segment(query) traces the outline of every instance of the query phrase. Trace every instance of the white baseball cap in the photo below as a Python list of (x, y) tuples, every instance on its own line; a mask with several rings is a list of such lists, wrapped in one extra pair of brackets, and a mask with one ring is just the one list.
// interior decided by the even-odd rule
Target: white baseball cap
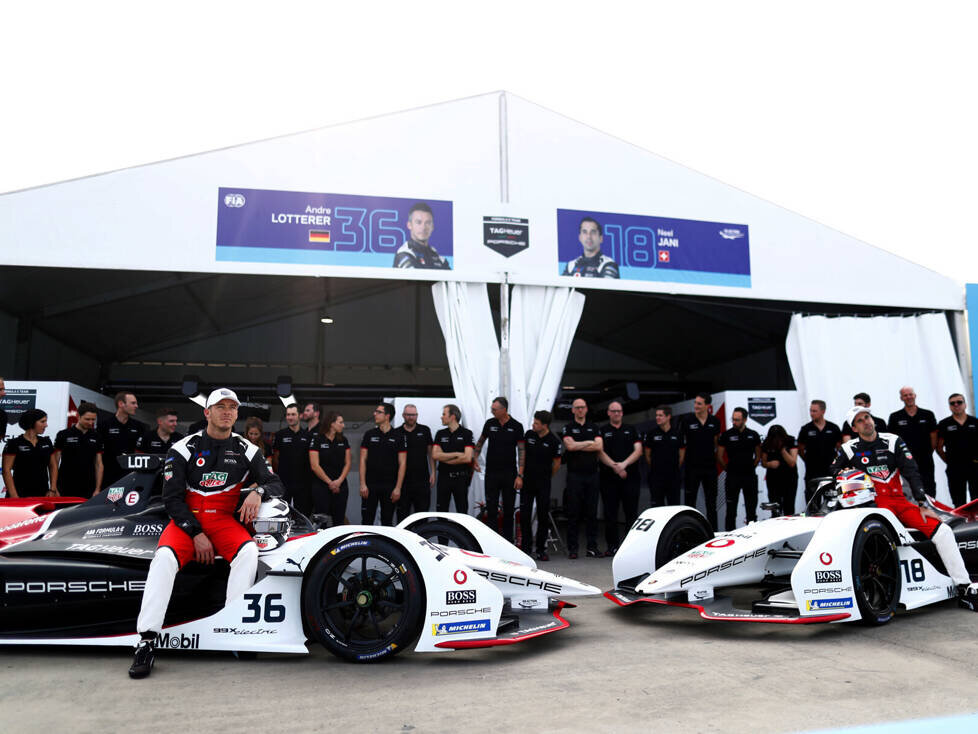
[(209, 408), (221, 401), (227, 399), (233, 400), (238, 405), (240, 405), (240, 401), (234, 391), (227, 388), (219, 388), (212, 391), (209, 395), (204, 405), (205, 409)]
[(872, 412), (867, 407), (863, 406), (854, 406), (849, 409), (846, 415), (846, 423), (847, 421), (851, 427), (855, 418), (862, 412), (868, 413)]

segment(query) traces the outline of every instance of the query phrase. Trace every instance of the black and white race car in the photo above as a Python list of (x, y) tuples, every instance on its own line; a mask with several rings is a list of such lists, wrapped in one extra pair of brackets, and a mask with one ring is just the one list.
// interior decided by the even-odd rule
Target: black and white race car
[[(830, 478), (820, 485), (813, 514), (778, 517), (749, 524), (733, 531), (714, 534), (705, 518), (696, 509), (685, 506), (658, 507), (643, 512), (632, 527), (613, 560), (614, 588), (604, 596), (622, 607), (641, 602), (693, 608), (706, 620), (800, 624), (862, 621), (870, 625), (888, 622), (897, 610), (917, 608), (954, 598), (958, 593), (931, 541), (904, 527), (891, 511), (866, 503), (836, 487)], [(955, 509), (931, 502), (931, 508), (952, 530), (971, 578), (978, 574), (978, 500)], [(975, 598), (962, 598), (962, 605), (978, 611)]]
[[(317, 640), (340, 658), (366, 662), (388, 657), (413, 644), (416, 651), (437, 651), (511, 644), (565, 628), (563, 597), (600, 594), (597, 588), (538, 569), (532, 559), (471, 516), (445, 513), (414, 514), (397, 527), (343, 526), (320, 530), (281, 500), (264, 501), (253, 528), (260, 553), (257, 582), (239, 598), (225, 603), (227, 562), (207, 566), (191, 563), (178, 574), (160, 642), (160, 648), (305, 653), (307, 639)], [(139, 455), (122, 458), (132, 472), (88, 501), (33, 498), (0, 501), (0, 644), (135, 645), (135, 625), (149, 563), (168, 519), (161, 501), (161, 456)]]

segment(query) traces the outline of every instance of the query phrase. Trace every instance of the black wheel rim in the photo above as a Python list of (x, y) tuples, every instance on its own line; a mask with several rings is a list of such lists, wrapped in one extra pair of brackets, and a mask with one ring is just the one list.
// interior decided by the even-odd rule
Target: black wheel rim
[(319, 605), (323, 622), (334, 634), (337, 642), (354, 649), (372, 651), (384, 646), (395, 637), (407, 612), (408, 598), (406, 587), (405, 570), (388, 559), (369, 553), (363, 553), (343, 558), (328, 571), (320, 596)]
[(418, 532), (419, 535), (433, 543), (443, 546), (465, 550), (473, 550), (470, 543), (465, 540), (455, 533), (447, 532), (443, 529), (427, 529), (421, 528)]
[(874, 534), (867, 538), (859, 558), (859, 589), (868, 611), (873, 614), (885, 614), (892, 611), (892, 604), (896, 594), (898, 579), (898, 571), (892, 545), (886, 537), (880, 534)]
[(668, 547), (669, 561), (689, 551), (704, 542), (704, 538), (702, 533), (699, 529), (691, 527), (685, 527), (677, 529)]

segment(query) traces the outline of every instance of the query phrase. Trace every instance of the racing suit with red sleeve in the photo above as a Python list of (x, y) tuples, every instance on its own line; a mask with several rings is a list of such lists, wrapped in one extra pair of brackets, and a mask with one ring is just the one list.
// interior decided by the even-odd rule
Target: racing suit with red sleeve
[(951, 529), (932, 516), (924, 516), (919, 505), (912, 503), (905, 497), (901, 480), (901, 473), (907, 479), (914, 497), (920, 503), (924, 502), (926, 497), (922, 481), (915, 460), (903, 439), (892, 433), (878, 433), (875, 440), (867, 441), (858, 437), (843, 443), (830, 469), (833, 476), (846, 469), (856, 469), (865, 472), (873, 482), (877, 506), (890, 510), (904, 526), (921, 531), (932, 541), (954, 583), (960, 586), (968, 586), (971, 581)]
[(211, 542), (216, 552), (230, 563), (226, 599), (231, 600), (253, 585), (257, 567), (258, 553), (249, 531), (241, 525), (235, 512), (254, 484), (258, 484), (264, 496), (281, 496), (283, 489), (282, 481), (268, 469), (260, 449), (235, 433), (226, 439), (214, 439), (205, 432), (198, 432), (174, 444), (168, 452), (164, 468), (163, 501), (171, 521), (163, 531), (147, 577), (137, 627), (139, 633), (160, 633), (177, 571), (195, 557), (194, 537), (203, 532)]

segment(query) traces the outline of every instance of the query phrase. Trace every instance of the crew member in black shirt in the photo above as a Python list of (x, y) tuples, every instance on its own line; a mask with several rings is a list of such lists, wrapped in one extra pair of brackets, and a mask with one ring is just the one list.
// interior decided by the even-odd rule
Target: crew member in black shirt
[(917, 464), (919, 473), (926, 493), (932, 497), (936, 496), (935, 468), (933, 454), (937, 444), (937, 423), (935, 414), (931, 411), (918, 407), (916, 403), (916, 395), (913, 387), (905, 386), (900, 389), (900, 398), (906, 407), (889, 415), (887, 427), (889, 432), (901, 436), (911, 451)]
[(549, 429), (552, 417), (550, 412), (541, 410), (535, 413), (532, 428), (524, 434), (524, 464), (519, 468), (524, 480), (521, 492), (520, 513), (521, 523), (522, 549), (528, 554), (532, 553), (532, 516), (534, 499), (537, 507), (537, 520), (536, 551), (538, 560), (549, 561), (546, 550), (551, 502), (551, 480), (559, 469), (561, 442)]
[(649, 481), (652, 507), (680, 504), (680, 460), (681, 438), (678, 428), (671, 425), (672, 409), (667, 405), (658, 405), (655, 410), (655, 427), (648, 431), (643, 441), (645, 457), (650, 466)]
[(698, 393), (694, 400), (694, 411), (680, 423), (680, 431), (683, 445), (680, 461), (684, 468), (684, 500), (687, 505), (696, 507), (700, 483), (703, 486), (707, 519), (714, 529), (718, 529), (717, 514), (717, 495), (718, 481), (716, 463), (716, 450), (718, 438), (722, 428), (717, 418), (709, 413), (709, 407), (712, 402), (712, 396), (707, 393)]
[(624, 512), (625, 527), (630, 529), (638, 514), (640, 476), (638, 462), (642, 457), (642, 444), (640, 435), (633, 426), (623, 423), (623, 406), (619, 401), (612, 401), (607, 408), (609, 422), (600, 428), (604, 448), (598, 455), (600, 463), (600, 483), (604, 512), (607, 549), (605, 557), (613, 557), (619, 546), (618, 522), (619, 502)]
[[(854, 406), (871, 407), (871, 400), (869, 394), (861, 391), (853, 396), (853, 402)], [(856, 433), (847, 420), (842, 426), (842, 442), (844, 443), (856, 437)], [(887, 424), (883, 419), (874, 415), (872, 416), (877, 432), (887, 432)]]
[(170, 447), (183, 438), (182, 434), (176, 431), (178, 416), (175, 410), (161, 407), (156, 414), (156, 428), (149, 431), (139, 438), (136, 444), (136, 451), (140, 453), (166, 455)]
[(116, 414), (99, 419), (97, 429), (103, 445), (103, 454), (104, 470), (103, 487), (110, 486), (127, 473), (119, 464), (118, 457), (125, 454), (134, 453), (138, 439), (148, 430), (145, 425), (133, 417), (138, 407), (136, 396), (130, 392), (118, 392), (114, 399), (116, 407)]
[(968, 502), (968, 494), (972, 500), (978, 499), (978, 419), (966, 413), (966, 403), (963, 395), (956, 393), (949, 397), (950, 416), (940, 421), (938, 425), (938, 435), (937, 452), (946, 465), (946, 472), (952, 503), (956, 508)]
[(2, 474), (8, 498), (27, 497), (57, 496), (57, 481), (58, 469), (51, 440), (42, 435), (47, 428), (47, 415), (43, 410), (31, 408), (20, 415), (19, 424), (25, 433), (5, 443), (3, 452)]
[(578, 558), (579, 530), (579, 518), (584, 515), (587, 557), (599, 557), (597, 545), (597, 509), (599, 490), (598, 455), (603, 449), (603, 441), (598, 426), (587, 419), (587, 403), (579, 397), (572, 402), (573, 420), (564, 426), (561, 436), (565, 451), (564, 460), (567, 465), (567, 483), (565, 491), (564, 502), (567, 513), (567, 543), (569, 560)]
[[(0, 443), (5, 442), (6, 431), (8, 424), (8, 416), (6, 411), (0, 406)], [(0, 400), (6, 395), (5, 384), (4, 378), (0, 377)]]
[(97, 407), (91, 402), (81, 402), (77, 409), (78, 418), (76, 425), (58, 432), (54, 445), (55, 458), (59, 461), (57, 484), (60, 496), (89, 498), (100, 491), (103, 474), (102, 449), (101, 440), (94, 429), (97, 418)]
[(759, 434), (746, 426), (748, 414), (746, 409), (737, 406), (731, 414), (732, 427), (721, 434), (718, 440), (718, 456), (720, 464), (725, 467), (726, 473), (725, 484), (726, 506), (725, 528), (728, 532), (736, 529), (736, 519), (740, 491), (744, 494), (746, 522), (757, 521), (757, 507), (758, 489), (756, 468), (760, 460), (760, 452), (761, 438)]
[(484, 443), (488, 440), (485, 481), (487, 524), (494, 530), (498, 530), (498, 510), (500, 495), (503, 505), (502, 536), (512, 544), (514, 537), (514, 517), (516, 492), (521, 489), (523, 480), (518, 471), (518, 466), (524, 463), (524, 427), (508, 413), (508, 400), (504, 397), (496, 397), (491, 404), (492, 417), (485, 423), (479, 440), (475, 447), (475, 456), (479, 457)]
[(360, 494), (362, 498), (362, 524), (373, 525), (379, 503), (381, 512), (381, 525), (393, 526), (394, 505), (400, 498), (405, 474), (407, 447), (402, 436), (393, 430), (391, 423), (395, 413), (394, 406), (388, 403), (377, 405), (374, 411), (375, 427), (367, 431), (362, 437), (360, 455)]
[(349, 495), (347, 479), (352, 463), (350, 443), (343, 434), (345, 423), (341, 414), (331, 411), (326, 413), (325, 420), (320, 423), (321, 430), (310, 439), (309, 464), (313, 475), (312, 494), (315, 513), (329, 515), (333, 527), (345, 524), (345, 516)]
[(433, 458), (438, 464), (436, 490), (436, 510), (440, 512), (448, 512), (453, 498), (455, 503), (455, 512), (465, 514), (468, 510), (468, 491), (471, 475), (471, 466), (474, 460), (474, 436), (470, 430), (460, 425), (461, 413), (457, 405), (449, 404), (443, 407), (441, 422), (444, 427), (435, 434), (432, 452)]
[(815, 490), (815, 479), (830, 477), (830, 467), (842, 442), (842, 432), (838, 425), (825, 419), (826, 405), (824, 400), (816, 399), (811, 401), (809, 412), (812, 420), (801, 427), (797, 441), (799, 455), (805, 463), (805, 495), (806, 507), (811, 500)]
[(404, 423), (396, 429), (402, 436), (407, 447), (407, 455), (405, 476), (401, 499), (397, 502), (396, 511), (398, 523), (414, 512), (426, 512), (430, 509), (432, 488), (435, 480), (434, 465), (432, 454), (433, 438), (429, 427), (418, 423), (418, 409), (416, 405), (406, 403), (402, 415)]
[(298, 406), (294, 402), (286, 407), (285, 414), (286, 427), (275, 433), (274, 438), (272, 461), (273, 470), (279, 475), (285, 488), (284, 500), (289, 501), (301, 513), (308, 516), (312, 513), (313, 504), (310, 492), (311, 473), (309, 453), (312, 447), (313, 434), (301, 427)]

